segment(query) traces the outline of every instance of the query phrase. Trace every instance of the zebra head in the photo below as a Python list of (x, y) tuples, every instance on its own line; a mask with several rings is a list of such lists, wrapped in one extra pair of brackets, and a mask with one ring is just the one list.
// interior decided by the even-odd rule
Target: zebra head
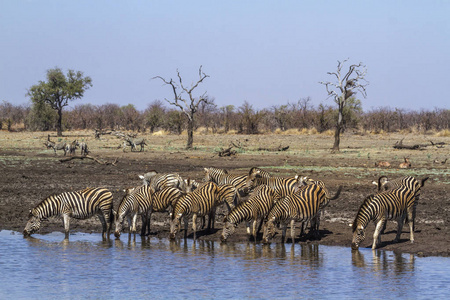
[(24, 229), (23, 233), (24, 237), (28, 237), (32, 234), (39, 230), (41, 223), (41, 219), (39, 216), (35, 216), (32, 211), (33, 210), (30, 210), (29, 217), (29, 219)]
[(173, 214), (171, 219), (170, 222), (170, 234), (169, 236), (171, 240), (175, 239), (177, 234), (180, 230), (181, 226), (181, 222), (182, 214), (178, 213), (180, 214)]
[(263, 236), (262, 240), (263, 244), (270, 244), (270, 241), (274, 236), (276, 232), (275, 229), (275, 218), (272, 218), (265, 221), (263, 227)]
[(351, 246), (352, 250), (356, 250), (358, 249), (360, 244), (364, 241), (365, 237), (365, 230), (361, 225), (359, 226), (353, 226), (353, 233), (352, 244)]
[(223, 230), (221, 237), (221, 241), (223, 242), (227, 242), (226, 241), (230, 235), (232, 235), (235, 231), (237, 226), (238, 225), (227, 220), (227, 217), (225, 217), (223, 221), (224, 225)]
[(114, 234), (116, 238), (120, 238), (121, 232), (123, 228), (123, 224), (124, 218), (123, 214), (120, 214), (118, 213), (114, 210), (112, 210), (114, 217), (115, 229)]

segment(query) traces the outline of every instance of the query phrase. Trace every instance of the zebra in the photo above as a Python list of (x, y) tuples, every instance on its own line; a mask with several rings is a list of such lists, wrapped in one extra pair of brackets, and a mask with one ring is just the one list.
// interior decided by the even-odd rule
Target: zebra
[[(228, 237), (234, 233), (236, 228), (241, 221), (246, 221), (247, 232), (250, 240), (253, 236), (255, 242), (257, 233), (256, 226), (258, 219), (264, 219), (274, 204), (280, 199), (280, 195), (272, 188), (266, 185), (260, 185), (250, 195), (248, 200), (237, 205), (223, 220), (224, 225), (221, 237), (221, 241), (224, 242), (228, 239)], [(252, 222), (252, 231), (250, 228), (250, 222)]]
[(44, 145), (48, 148), (46, 149), (52, 148), (54, 151), (54, 155), (58, 154), (57, 153), (57, 150), (63, 150), (64, 152), (64, 156), (66, 156), (67, 152), (67, 144), (66, 142), (62, 142), (56, 143), (52, 141), (49, 140), (44, 143)]
[(175, 204), (171, 218), (170, 227), (170, 239), (175, 239), (177, 234), (180, 230), (182, 218), (184, 222), (184, 238), (187, 238), (188, 217), (192, 215), (192, 225), (194, 233), (194, 241), (196, 238), (197, 225), (196, 223), (197, 217), (202, 217), (208, 215), (211, 217), (215, 214), (215, 209), (220, 203), (218, 198), (219, 188), (215, 183), (210, 182), (187, 194), (181, 197)]
[(412, 244), (414, 241), (414, 235), (412, 217), (412, 207), (414, 204), (414, 191), (405, 186), (401, 186), (397, 188), (366, 197), (358, 210), (354, 221), (352, 224), (353, 239), (352, 237), (352, 249), (358, 249), (360, 244), (365, 238), (365, 230), (371, 220), (375, 222), (376, 228), (373, 237), (372, 249), (376, 249), (381, 244), (381, 236), (380, 234), (386, 220), (397, 219), (397, 233), (394, 242), (398, 242), (400, 238), (401, 233), (405, 217), (408, 215), (408, 221), (410, 229), (410, 240)]
[(38, 204), (37, 206), (30, 210), (28, 221), (23, 232), (23, 236), (27, 237), (39, 230), (42, 221), (50, 217), (62, 217), (65, 234), (65, 239), (69, 239), (69, 232), (70, 218), (81, 219), (87, 219), (97, 214), (103, 226), (102, 236), (104, 240), (109, 237), (112, 220), (113, 197), (111, 192), (105, 188), (85, 188), (87, 189), (70, 192), (66, 192), (56, 195), (49, 196)]
[(252, 168), (249, 173), (246, 179), (245, 188), (250, 190), (258, 186), (263, 185), (267, 185), (274, 189), (282, 198), (295, 192), (297, 186), (298, 180), (298, 176), (286, 178), (280, 177), (267, 177), (267, 174), (262, 175), (261, 170), (259, 169)]
[[(320, 218), (322, 213), (324, 209), (329, 203), (330, 200), (335, 200), (339, 197), (342, 190), (342, 186), (339, 186), (335, 196), (331, 197), (329, 192), (323, 181), (319, 180), (314, 180), (306, 176), (304, 177), (300, 177), (299, 180), (299, 184), (307, 185), (314, 184), (319, 186), (323, 189), (325, 193), (325, 197), (323, 201), (319, 204), (319, 211), (316, 218), (312, 219), (311, 222), (311, 231), (317, 236), (319, 232)], [(305, 224), (304, 222), (302, 225), (302, 233), (303, 231), (303, 227)]]
[(136, 228), (137, 218), (141, 214), (142, 220), (141, 236), (145, 236), (146, 224), (147, 224), (148, 212), (152, 208), (151, 187), (143, 184), (142, 186), (134, 188), (129, 188), (125, 190), (125, 194), (120, 203), (118, 207), (117, 211), (112, 210), (115, 218), (115, 229), (114, 234), (116, 238), (120, 238), (121, 233), (125, 217), (127, 218), (130, 232), (135, 234), (137, 230)]
[(243, 189), (245, 186), (247, 175), (235, 175), (229, 174), (226, 170), (213, 167), (204, 168), (205, 174), (204, 182), (208, 182), (210, 181), (216, 183), (217, 185), (230, 184), (236, 187), (241, 195), (246, 195)]
[[(218, 191), (218, 201), (221, 203), (225, 203), (229, 213), (240, 201), (240, 195), (236, 187), (230, 184), (225, 184), (221, 185), (218, 185), (219, 190)], [(208, 182), (204, 183), (200, 183), (189, 178), (185, 182), (186, 188), (186, 192), (188, 193), (208, 183)], [(215, 215), (208, 219), (208, 229), (212, 228), (211, 227), (211, 221), (215, 219)], [(205, 224), (205, 217), (202, 218), (202, 224), (201, 228), (203, 229)]]
[(90, 152), (88, 148), (88, 145), (84, 142), (80, 142), (79, 145), (81, 153), (81, 156), (85, 156), (89, 154)]
[(78, 140), (74, 140), (72, 143), (68, 144), (66, 144), (65, 154), (66, 153), (68, 152), (70, 156), (74, 155), (75, 153), (76, 148), (79, 146)]
[[(150, 226), (151, 216), (153, 212), (165, 212), (169, 207), (173, 208), (176, 202), (183, 194), (179, 189), (171, 187), (166, 187), (156, 192), (151, 191), (151, 195), (152, 205), (149, 210), (146, 224), (142, 224), (143, 228), (147, 227), (147, 233), (150, 234)], [(144, 229), (144, 236), (146, 233)]]
[[(414, 192), (414, 204), (412, 208), (413, 212), (412, 211), (413, 232), (415, 229), (415, 223), (416, 211), (420, 196), (420, 189), (424, 186), (425, 182), (430, 177), (425, 177), (419, 181), (415, 178), (411, 176), (407, 176), (389, 181), (386, 176), (380, 176), (377, 182), (373, 182), (378, 188), (378, 192), (385, 191), (397, 188), (401, 186), (405, 186)], [(382, 234), (385, 230), (385, 226), (382, 230)]]
[(165, 187), (172, 187), (177, 188), (182, 191), (186, 193), (186, 186), (185, 182), (179, 174), (173, 173), (159, 173), (153, 169), (152, 171), (148, 172), (143, 175), (139, 175), (139, 178), (143, 180), (143, 185), (150, 185), (153, 191), (157, 191)]
[(137, 146), (139, 145), (140, 147), (139, 153), (144, 151), (144, 145), (147, 145), (145, 139), (141, 138), (135, 139), (137, 138), (134, 138), (126, 137), (123, 145), (123, 152), (125, 152), (125, 148), (128, 146), (132, 147), (131, 148), (131, 152), (136, 151)]
[[(305, 222), (310, 221), (312, 224), (310, 231), (318, 237), (318, 232), (320, 212), (328, 198), (325, 190), (322, 186), (313, 183), (300, 187), (298, 191), (285, 197), (276, 203), (268, 215), (264, 223), (263, 230), (263, 243), (269, 243), (275, 234), (275, 224), (282, 223), (282, 243), (284, 243), (286, 235), (287, 225), (290, 221), (291, 235), (292, 243), (295, 239), (295, 221)], [(338, 191), (337, 196), (339, 196), (340, 191)], [(301, 236), (303, 233), (303, 226), (302, 228)]]

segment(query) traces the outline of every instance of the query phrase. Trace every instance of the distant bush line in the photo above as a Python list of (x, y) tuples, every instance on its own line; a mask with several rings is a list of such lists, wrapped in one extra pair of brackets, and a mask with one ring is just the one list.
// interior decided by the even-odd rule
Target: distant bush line
[[(201, 106), (196, 114), (195, 125), (196, 130), (200, 129), (210, 133), (231, 133), (243, 134), (305, 132), (320, 133), (335, 129), (337, 114), (336, 107), (320, 105), (316, 108), (310, 104), (310, 98), (305, 98), (293, 104), (280, 105), (260, 110), (254, 109), (247, 101), (240, 107), (229, 106), (219, 107), (213, 103)], [(63, 122), (64, 130), (97, 130), (118, 129), (139, 132), (149, 132), (164, 131), (170, 133), (180, 134), (185, 130), (186, 124), (185, 115), (179, 110), (174, 107), (166, 107), (163, 102), (157, 100), (149, 104), (145, 111), (139, 111), (132, 104), (121, 106), (114, 104), (95, 105), (89, 104), (79, 104), (63, 111)], [(423, 110), (417, 111), (393, 108), (374, 108), (366, 112), (355, 107), (345, 113), (345, 130), (360, 130), (374, 133), (408, 131), (418, 132), (441, 131), (450, 131), (450, 110), (436, 108), (432, 110)], [(43, 106), (19, 106), (3, 101), (0, 105), (0, 129), (12, 131), (22, 130), (33, 131), (55, 131), (56, 117), (56, 112), (49, 107)]]

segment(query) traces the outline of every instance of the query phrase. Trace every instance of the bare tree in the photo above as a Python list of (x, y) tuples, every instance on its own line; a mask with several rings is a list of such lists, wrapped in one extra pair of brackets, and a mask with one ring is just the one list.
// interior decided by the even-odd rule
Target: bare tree
[(327, 74), (335, 76), (337, 81), (333, 82), (318, 82), (326, 86), (328, 97), (333, 97), (335, 102), (338, 106), (338, 117), (335, 134), (335, 139), (333, 147), (333, 151), (339, 151), (340, 139), (340, 135), (343, 128), (343, 115), (344, 109), (348, 103), (348, 99), (358, 92), (362, 94), (365, 99), (366, 95), (366, 87), (368, 83), (365, 79), (367, 71), (366, 66), (362, 63), (350, 65), (349, 69), (344, 75), (342, 72), (343, 65), (349, 60), (347, 59), (343, 61), (338, 61), (337, 70), (336, 72), (328, 72)]
[[(173, 80), (174, 79), (167, 80), (160, 76), (157, 76), (152, 79), (158, 78), (163, 81), (165, 85), (170, 85), (172, 88), (174, 96), (173, 100), (165, 99), (168, 103), (177, 107), (187, 116), (188, 123), (187, 126), (187, 131), (188, 137), (187, 142), (186, 149), (191, 149), (193, 145), (194, 118), (197, 111), (201, 103), (209, 103), (208, 97), (206, 96), (206, 92), (198, 98), (194, 97), (193, 93), (200, 83), (210, 76), (205, 74), (202, 70), (202, 65), (199, 68), (199, 80), (191, 85), (188, 89), (183, 83), (180, 73), (177, 68), (178, 83)], [(185, 95), (187, 95), (189, 99), (185, 100)]]

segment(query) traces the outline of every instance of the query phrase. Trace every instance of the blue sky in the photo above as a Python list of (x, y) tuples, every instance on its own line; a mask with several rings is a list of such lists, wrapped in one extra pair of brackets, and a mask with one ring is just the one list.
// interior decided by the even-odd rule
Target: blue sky
[(358, 94), (366, 111), (373, 108), (386, 107), (418, 110), (450, 107), (447, 90), (450, 67), (450, 1), (169, 1), (114, 1), (0, 0), (0, 99), (16, 104), (30, 103), (25, 93), (31, 86), (46, 78), (46, 70), (56, 67), (81, 71), (92, 78), (93, 84), (83, 99), (71, 102), (71, 106), (84, 103), (99, 105), (107, 103), (132, 104), (142, 111), (155, 99), (172, 98), (172, 89), (151, 77), (175, 78), (178, 68), (186, 85), (198, 80), (198, 69), (201, 64), (204, 72), (210, 76), (197, 89), (197, 97), (207, 91), (219, 107), (231, 104), (239, 107), (246, 101), (258, 109), (296, 102), (302, 98), (310, 97), (314, 106), (322, 104), (335, 105), (320, 82), (334, 79), (326, 73), (336, 71), (337, 61), (349, 58), (349, 63), (363, 62), (367, 67), (367, 99)]

